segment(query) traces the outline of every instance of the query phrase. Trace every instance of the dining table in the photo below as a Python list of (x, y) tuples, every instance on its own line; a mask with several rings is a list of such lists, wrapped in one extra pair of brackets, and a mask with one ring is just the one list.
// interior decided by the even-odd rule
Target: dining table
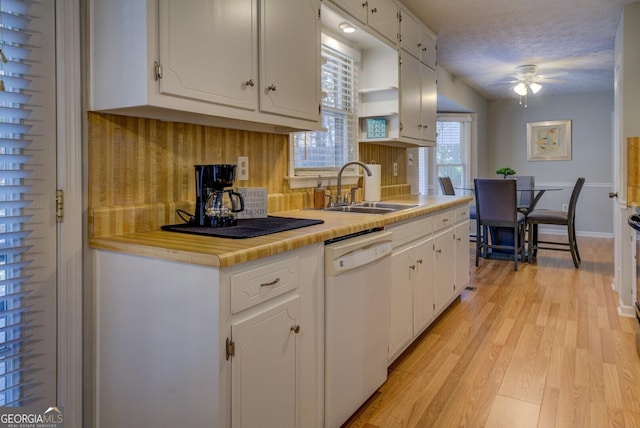
[[(518, 204), (518, 210), (524, 213), (533, 211), (544, 194), (549, 191), (558, 191), (563, 189), (561, 187), (545, 186), (534, 186), (533, 188), (529, 186), (516, 187), (516, 190), (519, 194), (522, 192), (529, 192), (533, 191), (533, 197), (527, 206)], [(514, 240), (513, 229), (501, 227), (489, 227), (490, 240), (497, 245), (513, 246)], [(496, 249), (494, 248), (484, 256), (487, 258), (504, 258), (513, 255), (513, 250), (507, 249)], [(475, 188), (473, 184), (463, 185), (454, 189), (475, 193)], [(524, 260), (527, 260), (526, 255)]]

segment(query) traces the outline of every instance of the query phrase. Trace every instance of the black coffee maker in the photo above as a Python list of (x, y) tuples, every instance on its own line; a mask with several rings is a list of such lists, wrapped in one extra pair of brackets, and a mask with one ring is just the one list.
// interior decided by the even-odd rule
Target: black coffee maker
[(196, 208), (193, 223), (200, 226), (215, 227), (225, 227), (237, 225), (237, 220), (235, 214), (244, 210), (244, 200), (240, 194), (228, 188), (233, 186), (236, 170), (236, 165), (228, 164), (213, 164), (211, 165), (195, 165), (196, 191)]

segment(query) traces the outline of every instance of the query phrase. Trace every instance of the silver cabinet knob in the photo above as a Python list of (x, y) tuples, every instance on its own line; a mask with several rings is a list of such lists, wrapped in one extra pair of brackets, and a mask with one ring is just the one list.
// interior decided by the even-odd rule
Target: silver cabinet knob
[(255, 83), (253, 79), (250, 79), (244, 83), (246, 84), (244, 85), (252, 87), (256, 84)]
[(276, 91), (276, 85), (274, 84), (272, 84), (268, 86), (267, 90), (270, 91)]
[(293, 325), (290, 327), (290, 331), (291, 331), (297, 334), (300, 332), (300, 326), (298, 325)]

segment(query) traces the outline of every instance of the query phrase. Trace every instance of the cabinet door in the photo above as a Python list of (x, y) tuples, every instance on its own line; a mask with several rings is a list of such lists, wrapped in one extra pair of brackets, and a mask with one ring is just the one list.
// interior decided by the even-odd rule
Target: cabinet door
[(420, 63), (420, 82), (421, 88), (420, 95), (421, 99), (420, 106), (420, 111), (421, 139), (428, 141), (435, 142), (437, 138), (436, 126), (437, 114), (437, 95), (436, 74), (435, 70), (431, 69), (426, 65)]
[(414, 337), (422, 331), (434, 317), (434, 299), (433, 282), (434, 274), (433, 240), (431, 238), (417, 244), (414, 248), (415, 275), (414, 276)]
[(235, 343), (235, 354), (232, 361), (231, 377), (232, 399), (232, 427), (281, 427), (286, 428), (299, 426), (299, 362), (298, 335), (295, 330), (299, 319), (300, 297), (296, 296), (280, 304), (243, 321), (233, 324), (231, 328), (233, 339)]
[(420, 62), (415, 58), (401, 50), (400, 81), (400, 106), (401, 136), (418, 140), (421, 138), (421, 91)]
[(368, 0), (368, 25), (394, 44), (397, 44), (399, 27), (398, 12), (397, 5), (390, 0)]
[(421, 46), (422, 40), (421, 23), (411, 15), (403, 11), (402, 15), (402, 19), (400, 22), (401, 36), (401, 40), (400, 44), (402, 49), (406, 51), (413, 56), (420, 59), (421, 57)]
[(470, 223), (468, 220), (456, 225), (454, 232), (455, 238), (455, 259), (454, 294), (459, 294), (469, 281), (469, 251), (470, 253), (469, 230)]
[(413, 336), (413, 281), (415, 268), (411, 268), (414, 264), (412, 257), (413, 252), (411, 246), (392, 255), (390, 302), (390, 310), (389, 347), (388, 354), (390, 363), (398, 352), (406, 346), (411, 340)]
[(434, 292), (435, 314), (439, 313), (449, 302), (453, 294), (454, 274), (454, 230), (451, 228), (434, 237), (434, 262), (437, 269), (434, 269)]
[(319, 0), (261, 0), (260, 67), (260, 107), (261, 111), (309, 120), (318, 121), (320, 117), (319, 97), (320, 91), (320, 43)]
[(163, 76), (159, 81), (161, 93), (252, 110), (256, 110), (258, 105), (257, 28), (257, 0), (189, 0), (189, 8), (179, 1), (159, 0), (159, 60), (162, 65)]
[(435, 70), (437, 62), (436, 61), (436, 56), (437, 48), (436, 39), (430, 34), (426, 28), (422, 27), (420, 35), (420, 58), (421, 62), (427, 65), (431, 68)]
[(366, 0), (330, 0), (335, 4), (355, 18), (362, 23), (367, 24), (367, 15), (368, 13)]

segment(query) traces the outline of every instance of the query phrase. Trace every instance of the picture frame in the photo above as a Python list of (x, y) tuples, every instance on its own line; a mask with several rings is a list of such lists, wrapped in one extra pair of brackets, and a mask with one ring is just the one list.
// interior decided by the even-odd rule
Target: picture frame
[(531, 122), (527, 123), (527, 161), (562, 161), (571, 160), (572, 154), (571, 147), (572, 139), (571, 120), (559, 120), (555, 121)]

